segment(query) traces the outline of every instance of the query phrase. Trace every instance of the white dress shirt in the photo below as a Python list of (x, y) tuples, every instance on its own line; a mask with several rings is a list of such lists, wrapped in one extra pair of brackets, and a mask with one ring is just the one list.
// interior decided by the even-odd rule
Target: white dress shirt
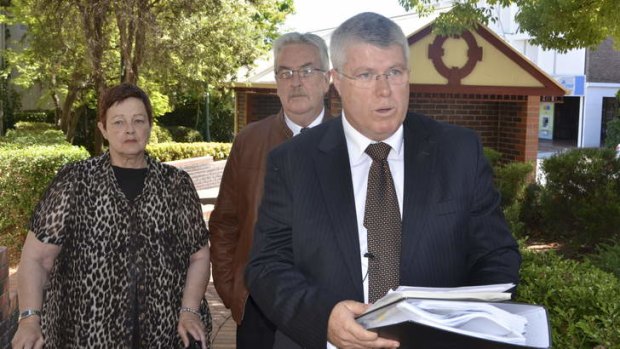
[[(302, 126), (298, 125), (294, 122), (284, 113), (286, 125), (292, 131), (293, 135), (293, 137), (298, 135), (301, 132)], [(318, 125), (322, 123), (325, 109), (323, 108), (319, 115), (315, 118), (313, 122), (312, 122), (306, 127), (311, 128)]]

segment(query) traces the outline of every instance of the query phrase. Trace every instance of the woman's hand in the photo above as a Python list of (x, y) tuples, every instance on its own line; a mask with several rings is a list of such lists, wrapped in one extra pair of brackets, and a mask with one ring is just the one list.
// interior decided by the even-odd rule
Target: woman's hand
[(202, 322), (200, 317), (196, 314), (189, 312), (181, 312), (179, 315), (179, 321), (177, 329), (179, 334), (180, 335), (185, 347), (189, 346), (190, 342), (188, 334), (192, 336), (195, 340), (200, 341), (203, 349), (207, 349), (207, 341), (205, 328)]
[(13, 349), (42, 349), (44, 345), (44, 340), (40, 325), (40, 320), (38, 316), (31, 316), (20, 321), (16, 332), (11, 343)]

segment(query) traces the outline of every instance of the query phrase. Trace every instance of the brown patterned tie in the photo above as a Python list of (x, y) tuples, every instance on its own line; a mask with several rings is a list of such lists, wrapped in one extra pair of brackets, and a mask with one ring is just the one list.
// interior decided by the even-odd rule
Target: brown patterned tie
[(384, 296), (388, 290), (399, 285), (400, 248), (402, 226), (399, 207), (395, 189), (387, 158), (389, 152), (392, 148), (387, 144), (383, 142), (369, 145), (365, 151), (373, 160), (369, 171), (364, 222), (367, 232), (369, 259), (368, 273), (369, 279), (369, 299), (371, 303)]

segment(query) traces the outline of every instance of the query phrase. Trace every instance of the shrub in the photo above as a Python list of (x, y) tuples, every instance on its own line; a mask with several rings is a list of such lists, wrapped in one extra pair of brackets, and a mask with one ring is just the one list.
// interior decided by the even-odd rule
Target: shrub
[(618, 116), (613, 119), (607, 123), (607, 128), (605, 138), (605, 146), (614, 149), (620, 142), (620, 116)]
[(169, 130), (157, 124), (154, 124), (152, 128), (151, 135), (149, 141), (150, 144), (154, 144), (166, 142), (171, 142), (172, 140), (172, 136)]
[(521, 270), (521, 282), (518, 290), (517, 301), (544, 305), (547, 309), (552, 331), (553, 348), (592, 348), (600, 344), (604, 348), (617, 348), (620, 341), (620, 329), (618, 325), (620, 321), (620, 281), (611, 274), (597, 268), (588, 262), (579, 262), (572, 260), (562, 259), (554, 251), (537, 253), (525, 250), (523, 254), (523, 262)]
[(531, 163), (513, 162), (499, 166), (494, 169), (495, 173), (495, 179), (496, 185), (501, 195), (502, 203), (502, 207), (507, 207), (513, 205), (517, 200), (522, 198), (527, 182), (528, 178), (535, 168)]
[(594, 265), (603, 270), (609, 272), (613, 274), (620, 279), (620, 243), (617, 241), (612, 241), (608, 243), (603, 243), (599, 244), (596, 248), (596, 253), (592, 255), (588, 256), (588, 260)]
[(214, 160), (219, 160), (227, 158), (230, 152), (231, 144), (229, 143), (208, 143), (204, 142), (196, 143), (179, 143), (170, 142), (166, 143), (151, 144), (147, 146), (147, 150), (150, 155), (162, 162), (173, 161), (188, 158), (206, 156), (212, 156)]
[(68, 144), (62, 131), (54, 129), (52, 125), (43, 123), (25, 123), (21, 122), (16, 125), (18, 128), (7, 131), (6, 137), (0, 137), (0, 147), (10, 147), (15, 148), (28, 147), (34, 145), (57, 145)]
[(15, 122), (34, 122), (49, 123), (53, 123), (54, 121), (55, 114), (53, 110), (45, 111), (47, 110), (33, 110), (31, 111), (24, 111), (16, 112), (14, 116)]
[(197, 130), (188, 127), (182, 126), (172, 126), (168, 128), (172, 136), (172, 140), (175, 142), (185, 143), (202, 142), (203, 138)]
[(620, 224), (620, 160), (615, 158), (615, 150), (605, 148), (603, 149), (577, 149), (553, 156), (542, 163), (542, 170), (546, 176), (546, 184), (540, 191), (540, 207), (544, 231), (556, 236), (567, 237), (577, 243), (592, 245), (600, 241), (612, 238), (617, 235)]
[(499, 164), (502, 154), (498, 151), (494, 149), (486, 147), (483, 147), (483, 152), (485, 156), (493, 168), (494, 168)]
[(36, 205), (44, 191), (55, 175), (60, 167), (68, 163), (88, 158), (90, 154), (84, 149), (65, 144), (52, 146), (33, 146), (20, 148), (0, 149), (0, 201), (0, 245), (8, 246), (13, 256), (21, 250), (21, 245), (27, 229), (29, 219)]

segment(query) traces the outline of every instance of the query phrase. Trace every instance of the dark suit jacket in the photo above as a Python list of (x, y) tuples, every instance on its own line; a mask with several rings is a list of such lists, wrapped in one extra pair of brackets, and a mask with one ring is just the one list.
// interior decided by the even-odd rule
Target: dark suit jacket
[[(325, 348), (328, 318), (334, 304), (347, 299), (363, 301), (362, 277), (355, 206), (347, 147), (341, 119), (337, 118), (313, 129), (277, 148), (269, 154), (263, 201), (259, 213), (251, 259), (246, 270), (246, 278), (250, 292), (265, 314), (277, 325), (276, 348)], [(435, 121), (420, 114), (408, 114), (404, 124), (404, 144), (405, 148), (403, 218), (400, 271), (400, 284), (405, 285), (447, 287), (512, 282), (517, 283), (520, 259), (517, 245), (508, 228), (500, 208), (500, 198), (493, 186), (492, 170), (484, 157), (479, 139), (472, 130)]]

